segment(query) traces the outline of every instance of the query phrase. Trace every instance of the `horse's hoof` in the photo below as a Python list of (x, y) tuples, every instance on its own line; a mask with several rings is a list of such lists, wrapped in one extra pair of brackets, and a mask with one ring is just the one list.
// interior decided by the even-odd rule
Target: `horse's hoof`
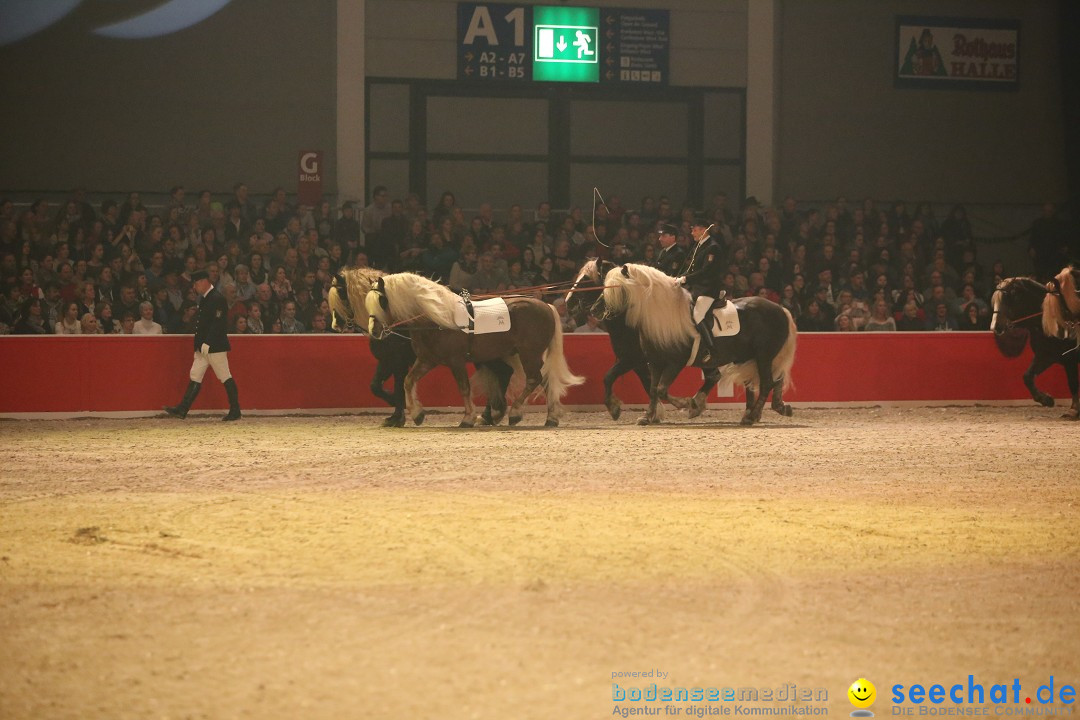
[(508, 422), (510, 426), (515, 426), (521, 422), (524, 416), (520, 415), (516, 416), (512, 415), (509, 418)]
[(1068, 412), (1064, 413), (1061, 417), (1066, 420), (1075, 421), (1080, 420), (1080, 411), (1071, 408)]
[(637, 425), (642, 426), (647, 426), (651, 424), (650, 418), (647, 415), (642, 417), (637, 421)]
[(559, 420), (554, 418), (548, 418), (545, 423), (545, 427), (559, 427)]
[(1044, 395), (1036, 399), (1038, 403), (1045, 407), (1055, 407), (1055, 402), (1054, 398), (1048, 395)]
[(791, 405), (783, 404), (785, 405), (775, 406), (773, 407), (774, 411), (779, 414), (786, 417), (791, 417), (793, 414), (793, 409)]
[(615, 399), (605, 402), (605, 404), (613, 420), (618, 420), (621, 415), (621, 403)]
[(505, 410), (502, 411), (488, 414), (487, 419), (491, 425), (498, 425), (501, 421), (505, 415)]
[(704, 412), (706, 405), (703, 397), (699, 400), (698, 396), (694, 396), (691, 400), (688, 412), (688, 417), (691, 419), (698, 417)]
[(405, 417), (393, 415), (383, 420), (382, 427), (393, 427), (397, 428), (404, 427), (405, 423)]
[(462, 420), (457, 427), (462, 428), (471, 428), (475, 426), (475, 421), (469, 422), (471, 421)]
[(740, 425), (745, 426), (752, 426), (756, 421), (754, 417), (751, 413), (744, 413), (740, 421)]
[(414, 424), (418, 426), (422, 424), (426, 417), (426, 411), (421, 411), (413, 420)]
[(490, 408), (486, 408), (480, 417), (480, 422), (484, 425), (494, 425)]

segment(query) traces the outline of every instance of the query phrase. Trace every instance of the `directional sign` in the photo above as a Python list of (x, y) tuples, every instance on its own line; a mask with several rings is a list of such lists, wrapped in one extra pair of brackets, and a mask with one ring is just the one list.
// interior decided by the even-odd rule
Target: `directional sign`
[(534, 6), (533, 11), (533, 79), (540, 81), (571, 82), (598, 82), (601, 54), (598, 43), (599, 29), (599, 12), (597, 8), (582, 8)]
[(532, 39), (529, 29), (532, 23), (531, 6), (485, 3), (459, 3), (457, 7), (458, 23), (458, 79), (466, 81), (527, 82), (531, 79), (531, 45)]
[(530, 81), (665, 85), (669, 83), (670, 25), (669, 11), (644, 9), (516, 5), (496, 3), (459, 2), (457, 6), (458, 36), (458, 80), (470, 82), (526, 82)]
[(606, 8), (601, 11), (600, 33), (601, 47), (604, 59), (601, 71), (601, 81), (605, 83), (668, 84), (670, 62), (669, 10), (659, 10)]

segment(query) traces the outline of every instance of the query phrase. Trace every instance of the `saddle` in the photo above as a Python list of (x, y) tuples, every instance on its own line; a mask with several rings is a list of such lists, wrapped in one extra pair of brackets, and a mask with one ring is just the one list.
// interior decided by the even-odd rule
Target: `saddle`
[(495, 298), (479, 301), (473, 301), (468, 296), (460, 297), (454, 308), (454, 320), (459, 329), (469, 334), (484, 334), (509, 331), (511, 326), (509, 311), (504, 298)]
[(732, 302), (725, 302), (719, 307), (714, 307), (718, 301), (725, 298), (722, 293), (720, 298), (712, 298), (705, 296), (699, 297), (695, 303), (692, 312), (692, 318), (695, 325), (699, 324), (708, 317), (711, 310), (711, 319), (709, 326), (713, 337), (728, 337), (738, 334), (741, 328), (737, 307)]

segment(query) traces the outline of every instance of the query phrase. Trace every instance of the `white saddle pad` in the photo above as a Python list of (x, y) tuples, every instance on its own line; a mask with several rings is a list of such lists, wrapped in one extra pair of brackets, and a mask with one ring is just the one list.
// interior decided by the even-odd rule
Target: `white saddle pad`
[(459, 298), (455, 310), (455, 322), (462, 331), (473, 334), (483, 334), (508, 331), (511, 326), (508, 307), (504, 299), (498, 298), (471, 302), (474, 315), (470, 317), (463, 298)]
[[(721, 308), (716, 309), (712, 312), (715, 319), (712, 328), (712, 336), (717, 337), (724, 337), (736, 335), (740, 330), (740, 322), (736, 306), (730, 300)], [(701, 323), (709, 309), (716, 300), (701, 295), (696, 301), (693, 311), (693, 319), (695, 323)]]
[(714, 324), (712, 333), (714, 337), (723, 337), (732, 336), (738, 334), (740, 330), (740, 322), (737, 308), (734, 303), (729, 301), (721, 308), (715, 309), (713, 313), (716, 323)]

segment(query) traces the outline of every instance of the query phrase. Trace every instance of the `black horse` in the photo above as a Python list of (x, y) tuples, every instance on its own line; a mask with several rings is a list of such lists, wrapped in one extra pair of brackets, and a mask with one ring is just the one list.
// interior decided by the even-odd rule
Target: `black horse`
[(1035, 383), (1036, 377), (1053, 365), (1060, 364), (1064, 369), (1072, 399), (1071, 408), (1061, 417), (1074, 421), (1080, 419), (1080, 382), (1078, 378), (1078, 348), (1076, 339), (1058, 337), (1047, 333), (1044, 328), (1044, 308), (1047, 295), (1056, 292), (1028, 277), (1013, 277), (1002, 281), (997, 287), (993, 296), (993, 313), (991, 325), (999, 350), (1007, 357), (1017, 357), (1022, 351), (1027, 339), (1035, 356), (1022, 378), (1034, 401), (1046, 407), (1054, 407), (1055, 401), (1051, 396), (1039, 390)]
[[(575, 279), (574, 284), (566, 298), (568, 312), (575, 314), (590, 312), (597, 317), (601, 317), (615, 356), (615, 362), (604, 376), (604, 402), (612, 418), (616, 420), (621, 416), (622, 401), (614, 392), (613, 386), (616, 380), (629, 372), (634, 372), (641, 382), (646, 394), (650, 393), (650, 371), (638, 330), (627, 325), (625, 313), (605, 313), (602, 296), (604, 275), (617, 264), (597, 258), (586, 262)], [(704, 405), (697, 405), (683, 398), (671, 397), (672, 403), (678, 407), (688, 407), (690, 418), (695, 417), (704, 411)], [(719, 381), (719, 371), (712, 368), (704, 370), (706, 382), (710, 389)]]
[[(369, 337), (369, 349), (378, 362), (369, 388), (371, 393), (395, 409), (383, 422), (383, 427), (403, 427), (405, 423), (405, 378), (417, 359), (408, 331), (388, 333), (383, 339)], [(367, 314), (364, 308), (364, 298), (382, 272), (368, 268), (342, 268), (334, 278), (328, 296), (328, 303), (333, 313), (333, 329), (340, 330), (339, 318), (350, 326), (356, 326), (363, 330), (367, 324)], [(505, 394), (516, 368), (502, 360), (478, 365), (473, 381), (487, 397), (487, 404), (481, 418), (488, 425), (496, 424), (507, 411)], [(388, 392), (384, 385), (391, 377), (394, 381), (393, 390)]]
[[(707, 365), (701, 363), (697, 346), (698, 334), (690, 316), (689, 295), (668, 276), (656, 269), (642, 265), (631, 264), (609, 271), (605, 276), (604, 302), (608, 312), (626, 312), (628, 326), (638, 329), (650, 369), (650, 408), (644, 422), (657, 424), (659, 403), (670, 402), (679, 406), (668, 394), (668, 388), (684, 367), (691, 366), (719, 371), (719, 379), (730, 379), (747, 387), (747, 408), (741, 423), (747, 426), (760, 420), (765, 401), (772, 395), (772, 408), (781, 415), (790, 416), (793, 409), (782, 402), (782, 392), (790, 381), (790, 371), (794, 362), (797, 332), (790, 312), (763, 297), (744, 298), (734, 301), (743, 329), (732, 337), (716, 338), (712, 361)], [(707, 381), (690, 402), (691, 410), (703, 409), (707, 393), (716, 382)], [(761, 395), (753, 394), (756, 385)]]

